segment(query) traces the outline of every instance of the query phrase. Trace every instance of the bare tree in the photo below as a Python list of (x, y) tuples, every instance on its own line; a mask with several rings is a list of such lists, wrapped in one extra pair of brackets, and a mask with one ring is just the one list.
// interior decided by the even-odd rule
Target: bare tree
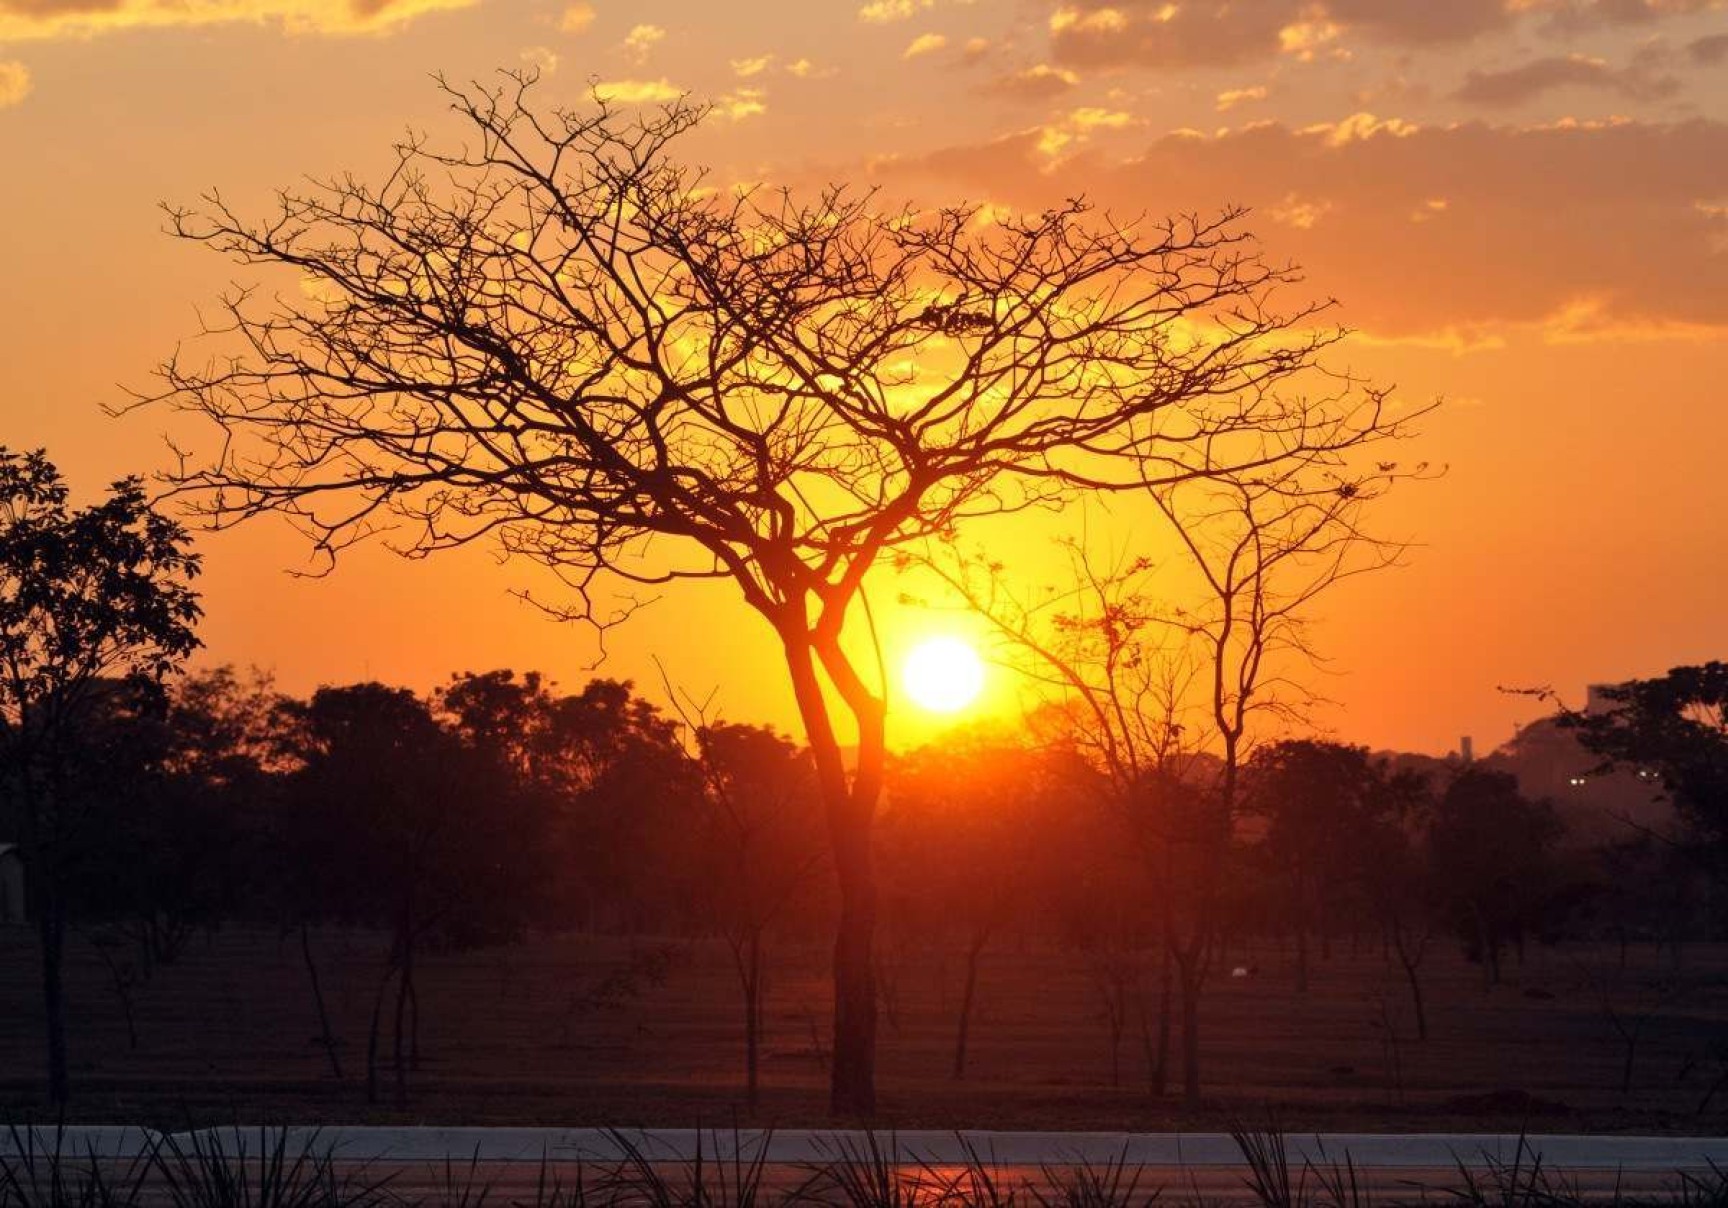
[(982, 727), (946, 732), (940, 740), (897, 757), (889, 772), (889, 806), (881, 826), (882, 853), (888, 870), (887, 879), (901, 905), (904, 930), (925, 938), (958, 936), (964, 959), (956, 1022), (951, 1077), (964, 1079), (979, 1005), (984, 955), (1012, 924), (1025, 918), (1029, 873), (1050, 858), (1049, 840), (1073, 819), (1046, 758), (1016, 734)]
[[(979, 208), (897, 209), (840, 186), (811, 195), (720, 185), (679, 161), (674, 146), (704, 116), (702, 108), (545, 110), (530, 104), (531, 75), (510, 75), (494, 87), (444, 88), (471, 141), (450, 151), (411, 137), (377, 186), (346, 176), (282, 192), (271, 215), (249, 222), (212, 192), (196, 210), (170, 209), (173, 232), (249, 266), (284, 269), (299, 279), (279, 295), (242, 287), (222, 300), (221, 318), (165, 365), (158, 400), (209, 418), (223, 431), (213, 461), (188, 460), (176, 477), (219, 526), (269, 512), (292, 516), (324, 559), (384, 528), (413, 557), (484, 539), (559, 571), (574, 593), (553, 612), (603, 626), (626, 617), (634, 604), (607, 605), (602, 585), (726, 578), (774, 629), (818, 772), (839, 889), (831, 1092), (836, 1111), (868, 1114), (874, 1107), (876, 885), (869, 842), (884, 765), (885, 692), (846, 633), (870, 574), (888, 552), (952, 531), (969, 517), (1055, 503), (1081, 490), (1145, 489), (1348, 448), (1383, 425), (1383, 396), (1345, 379), (1321, 395), (1287, 387), (1339, 333), (1317, 323), (1326, 304), (1280, 304), (1295, 270), (1263, 260), (1237, 212), (1118, 222), (1076, 200), (1043, 213), (983, 220)], [(844, 731), (857, 733), (856, 767), (842, 761)]]
[[(1297, 672), (1315, 657), (1304, 626), (1315, 599), (1343, 579), (1391, 564), (1401, 548), (1363, 531), (1362, 512), (1396, 482), (1427, 470), (1328, 450), (1293, 452), (1275, 464), (1155, 486), (1147, 494), (1179, 552), (1164, 565), (1144, 555), (1108, 560), (1082, 542), (1071, 543), (1071, 582), (1053, 593), (1031, 598), (1005, 582), (1002, 564), (960, 555), (923, 561), (969, 606), (992, 620), (1007, 646), (1022, 653), (1029, 675), (1062, 698), (1079, 744), (1100, 768), (1110, 801), (1140, 843), (1160, 905), (1166, 947), (1181, 991), (1184, 1101), (1194, 1107), (1200, 1099), (1200, 1002), (1225, 913), (1221, 899), (1254, 717), (1293, 721), (1314, 696)], [(1379, 423), (1358, 433), (1357, 451), (1404, 436), (1402, 425)], [(1160, 1025), (1160, 1055), (1167, 1036), (1168, 1006)], [(1187, 583), (1159, 581), (1173, 567)]]
[(701, 811), (691, 830), (693, 868), (702, 899), (733, 960), (743, 1002), (747, 1108), (755, 1112), (760, 1098), (760, 1057), (767, 972), (765, 951), (768, 932), (805, 898), (822, 859), (820, 836), (811, 832), (809, 803), (815, 796), (814, 771), (807, 753), (771, 728), (711, 719), (711, 701), (699, 701), (678, 690), (662, 672), (668, 695), (689, 730), (702, 780)]

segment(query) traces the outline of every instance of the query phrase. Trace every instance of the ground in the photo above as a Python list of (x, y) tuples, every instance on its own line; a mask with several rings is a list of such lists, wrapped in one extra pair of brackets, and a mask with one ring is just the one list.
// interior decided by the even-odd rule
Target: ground
[[(1202, 1129), (1274, 1117), (1286, 1128), (1393, 1130), (1663, 1131), (1721, 1133), (1728, 1122), (1728, 1084), (1697, 1109), (1728, 1066), (1728, 946), (1694, 946), (1679, 955), (1604, 947), (1534, 947), (1494, 990), (1448, 945), (1424, 968), (1432, 1037), (1416, 1041), (1403, 978), (1377, 951), (1342, 941), (1315, 966), (1309, 993), (1296, 994), (1287, 958), (1270, 945), (1230, 954), (1206, 995), (1205, 1109), (1194, 1114), (1148, 1092), (1138, 1018), (1130, 1022), (1120, 1046), (1121, 1085), (1113, 1087), (1109, 1032), (1086, 957), (1041, 943), (1006, 943), (985, 957), (967, 1078), (950, 1077), (962, 962), (955, 952), (891, 952), (885, 962), (879, 1076), (882, 1124), (908, 1128)], [(427, 956), (420, 971), (421, 1055), (405, 1110), (393, 1107), (387, 1023), (379, 1106), (364, 1099), (366, 1032), (385, 945), (377, 934), (328, 930), (314, 936), (346, 1076), (337, 1082), (320, 1046), (314, 1005), (296, 938), (232, 927), (193, 941), (177, 961), (134, 988), (138, 1048), (132, 1049), (108, 971), (87, 944), (75, 944), (69, 962), (73, 1119), (178, 1126), (224, 1120), (580, 1125), (728, 1125), (732, 1123), (825, 1124), (826, 979), (821, 946), (781, 944), (772, 954), (759, 1112), (744, 1111), (740, 997), (725, 946), (706, 940), (540, 937), (506, 949)], [(12, 1119), (42, 1115), (39, 988), (31, 932), (0, 927), (0, 1106)], [(1635, 1038), (1631, 1091), (1619, 1093), (1628, 1037)], [(1254, 977), (1229, 977), (1236, 964), (1255, 966)]]

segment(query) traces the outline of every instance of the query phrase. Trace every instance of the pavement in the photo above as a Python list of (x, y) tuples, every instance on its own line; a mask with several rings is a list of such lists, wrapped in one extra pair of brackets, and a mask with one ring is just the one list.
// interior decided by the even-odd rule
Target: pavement
[[(1123, 1164), (1168, 1170), (1245, 1166), (1241, 1150), (1229, 1134), (1096, 1132), (787, 1130), (534, 1128), (325, 1126), (287, 1128), (288, 1152), (330, 1154), (345, 1163), (605, 1164), (636, 1156), (655, 1164), (762, 1158), (771, 1165), (802, 1165), (868, 1161), (882, 1154), (907, 1167), (961, 1165), (974, 1154), (989, 1166), (1012, 1167)], [(1462, 1133), (1399, 1134), (1286, 1132), (1283, 1138), (1291, 1167), (1349, 1162), (1360, 1169), (1488, 1169), (1517, 1162), (1563, 1171), (1662, 1172), (1728, 1170), (1728, 1137)], [(40, 1126), (0, 1133), (0, 1155), (18, 1155), (24, 1148), (104, 1159), (138, 1158), (157, 1144), (185, 1152), (198, 1148), (244, 1158), (274, 1149), (284, 1130), (241, 1126), (163, 1133), (131, 1126)]]

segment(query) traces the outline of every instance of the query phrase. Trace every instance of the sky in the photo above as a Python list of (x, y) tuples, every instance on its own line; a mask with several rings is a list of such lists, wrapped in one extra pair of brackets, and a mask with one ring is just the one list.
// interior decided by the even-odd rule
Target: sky
[[(432, 76), (484, 81), (501, 68), (537, 69), (546, 100), (579, 105), (595, 88), (623, 104), (691, 96), (714, 106), (694, 148), (718, 179), (853, 183), (921, 204), (971, 202), (1034, 209), (1082, 194), (1112, 214), (1211, 212), (1239, 204), (1270, 257), (1292, 260), (1353, 333), (1331, 360), (1395, 388), (1408, 407), (1441, 400), (1409, 451), (1447, 470), (1388, 499), (1376, 528), (1411, 545), (1402, 567), (1341, 586), (1317, 616), (1323, 729), (1374, 746), (1444, 753), (1466, 735), (1491, 748), (1536, 708), (1499, 687), (1549, 685), (1577, 703), (1585, 687), (1721, 656), (1728, 582), (1728, 5), (1716, 0), (812, 0), (808, 3), (518, 3), (501, 0), (0, 0), (0, 444), (46, 448), (80, 490), (174, 464), (165, 437), (198, 442), (159, 410), (109, 416), (197, 326), (199, 309), (245, 272), (164, 233), (161, 203), (188, 204), (214, 188), (240, 212), (263, 213), (274, 188), (347, 171), (377, 177), (404, 131), (451, 129)], [(591, 634), (546, 620), (512, 596), (533, 574), (472, 549), (413, 564), (363, 548), (323, 579), (305, 579), (306, 546), (276, 521), (198, 538), (207, 560), (203, 661), (264, 666), (291, 692), (368, 677), (429, 688), (455, 672), (511, 665), (579, 685), (600, 652)], [(663, 676), (740, 720), (794, 721), (767, 628), (722, 585), (680, 586), (610, 637), (600, 673), (633, 679), (657, 696)], [(897, 603), (892, 582), (878, 588), (888, 660), (930, 632), (969, 629), (963, 618)], [(902, 743), (929, 736), (933, 722), (900, 722)]]

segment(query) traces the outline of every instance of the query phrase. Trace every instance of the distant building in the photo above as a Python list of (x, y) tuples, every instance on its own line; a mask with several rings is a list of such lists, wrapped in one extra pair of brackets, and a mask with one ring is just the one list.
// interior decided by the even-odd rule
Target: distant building
[(24, 872), (21, 852), (16, 844), (0, 843), (0, 925), (25, 922), (26, 918)]
[(1597, 683), (1586, 685), (1586, 701), (1583, 712), (1588, 715), (1612, 712), (1618, 705), (1607, 696), (1607, 692), (1618, 685)]

